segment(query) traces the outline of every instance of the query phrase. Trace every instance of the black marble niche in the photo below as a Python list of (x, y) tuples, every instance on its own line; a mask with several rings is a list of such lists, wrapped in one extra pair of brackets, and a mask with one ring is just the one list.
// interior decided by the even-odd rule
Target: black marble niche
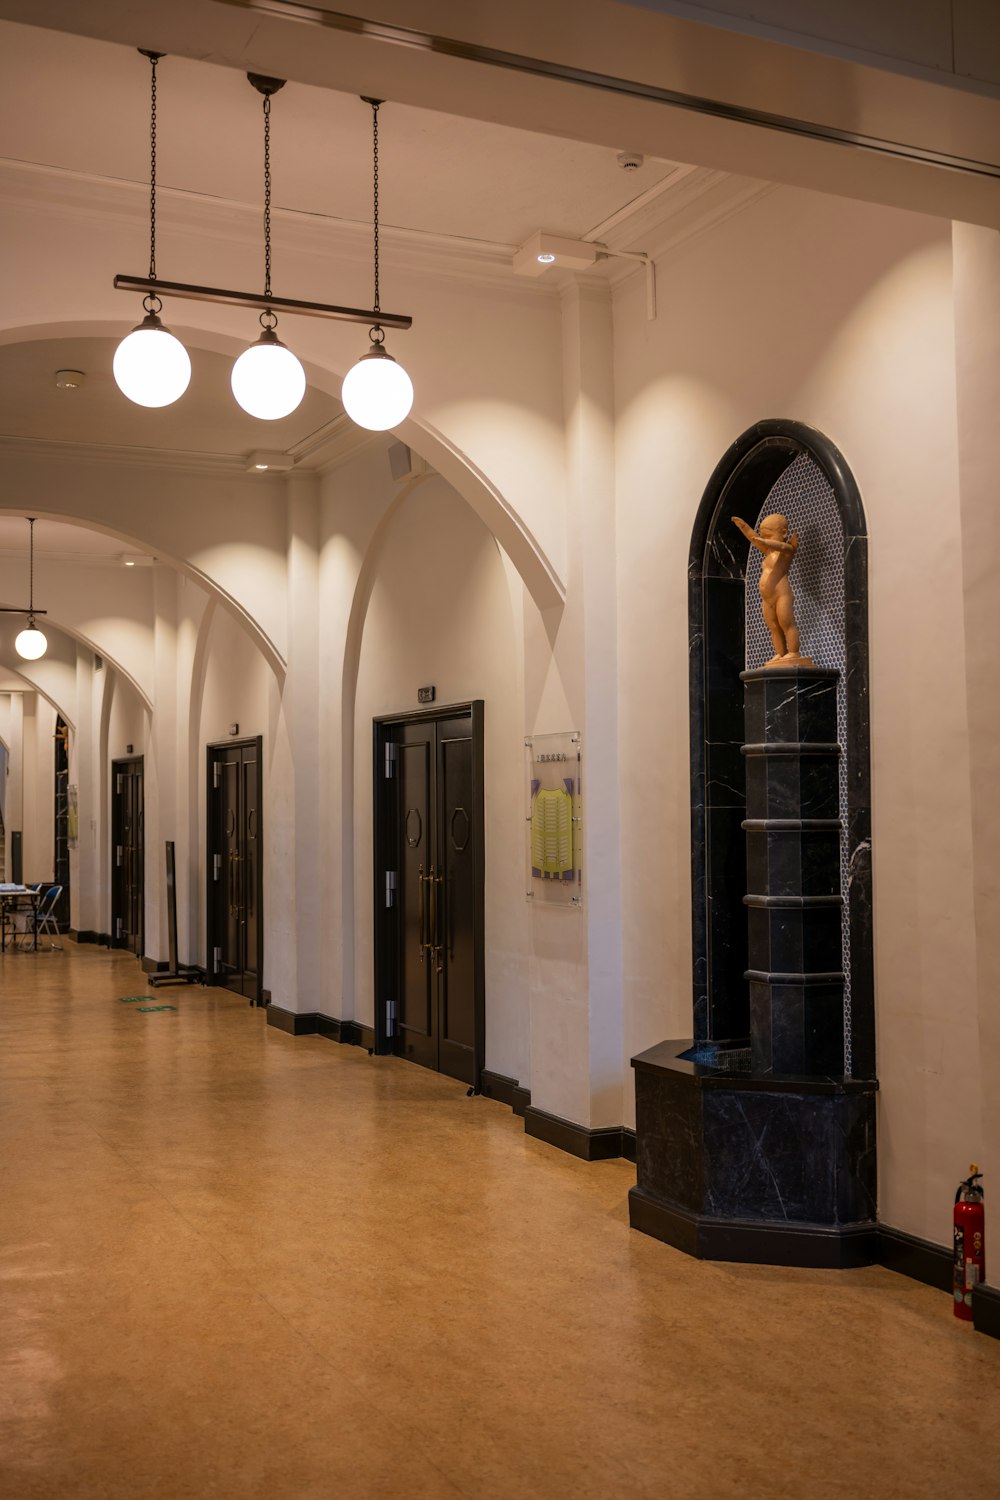
[[(871, 1262), (876, 1248), (875, 1062), (871, 912), (870, 783), (867, 654), (867, 544), (860, 495), (843, 457), (825, 437), (800, 423), (766, 420), (746, 431), (723, 457), (709, 481), (696, 519), (689, 562), (693, 960), (693, 1041), (664, 1042), (633, 1059), (636, 1089), (637, 1185), (630, 1195), (630, 1223), (696, 1256), (791, 1265), (844, 1266)], [(753, 526), (767, 496), (788, 465), (804, 453), (822, 470), (838, 501), (844, 539), (846, 736), (838, 746), (835, 671), (783, 669), (746, 674), (746, 722), (737, 684), (745, 666), (745, 543), (731, 523), (735, 514)], [(850, 923), (853, 1075), (844, 1077), (842, 922)], [(842, 907), (838, 761), (847, 755), (848, 907)]]
[(841, 1078), (754, 1078), (700, 1065), (690, 1058), (691, 1042), (666, 1041), (633, 1059), (636, 1093), (637, 1185), (629, 1194), (631, 1225), (698, 1257), (789, 1265), (844, 1266), (869, 1263), (874, 1258), (876, 1221), (875, 1082)]
[(875, 1044), (871, 904), (871, 860), (866, 523), (857, 485), (840, 451), (822, 434), (797, 421), (766, 420), (753, 425), (728, 449), (709, 480), (694, 524), (689, 561), (689, 647), (692, 857), (693, 1029), (696, 1042), (749, 1045), (751, 1002), (744, 974), (749, 967), (747, 927), (742, 902), (747, 886), (741, 824), (747, 819), (742, 706), (735, 685), (745, 665), (744, 576), (747, 548), (730, 518), (737, 514), (753, 526), (766, 496), (789, 464), (804, 453), (817, 464), (835, 492), (844, 533), (847, 738), (843, 749), (848, 759), (849, 919), (851, 950), (853, 1076), (875, 1077)]

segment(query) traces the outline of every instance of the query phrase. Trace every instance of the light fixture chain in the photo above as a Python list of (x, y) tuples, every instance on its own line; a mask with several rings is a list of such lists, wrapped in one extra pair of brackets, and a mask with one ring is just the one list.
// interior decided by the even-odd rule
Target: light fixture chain
[(151, 106), (150, 129), (150, 254), (149, 277), (151, 281), (156, 279), (156, 255), (155, 251), (156, 233), (156, 172), (157, 150), (157, 79), (156, 75), (157, 59), (155, 54), (151, 59)]
[(33, 530), (35, 522), (35, 518), (29, 518), (29, 620), (33, 622)]
[(376, 313), (380, 311), (380, 293), (379, 276), (380, 272), (379, 255), (379, 176), (378, 103), (372, 104), (373, 123), (373, 251), (374, 273), (374, 294), (373, 309)]
[(271, 101), (270, 95), (265, 95), (263, 103), (264, 121), (264, 229), (265, 251), (265, 276), (264, 297), (271, 297), (271, 178), (270, 155), (270, 123)]

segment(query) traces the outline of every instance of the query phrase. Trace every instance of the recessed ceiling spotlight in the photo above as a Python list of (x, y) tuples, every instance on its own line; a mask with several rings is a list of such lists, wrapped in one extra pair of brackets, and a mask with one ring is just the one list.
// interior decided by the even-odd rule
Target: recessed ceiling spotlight
[(289, 472), (294, 466), (294, 458), (289, 454), (278, 451), (255, 450), (247, 455), (245, 466), (247, 472)]
[(55, 372), (55, 384), (57, 389), (64, 390), (78, 389), (84, 385), (86, 378), (85, 372), (67, 369), (62, 369)]
[(552, 265), (561, 270), (582, 270), (592, 267), (598, 259), (604, 247), (595, 243), (558, 236), (545, 231), (538, 231), (515, 252), (512, 264), (514, 273), (525, 277), (536, 277), (545, 274)]
[(152, 567), (156, 560), (152, 555), (142, 554), (119, 554), (119, 560), (123, 566), (130, 568), (135, 567)]

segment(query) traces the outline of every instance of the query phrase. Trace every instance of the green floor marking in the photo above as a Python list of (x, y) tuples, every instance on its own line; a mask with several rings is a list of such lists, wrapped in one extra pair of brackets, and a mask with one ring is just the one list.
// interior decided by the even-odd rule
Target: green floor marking
[(157, 1005), (139, 1006), (140, 1013), (146, 1013), (166, 1011), (176, 1011), (178, 1008), (168, 1004), (161, 1004)]
[(119, 997), (119, 1003), (129, 1004), (147, 1001), (151, 1001), (155, 998), (150, 995), (135, 995), (137, 996)]

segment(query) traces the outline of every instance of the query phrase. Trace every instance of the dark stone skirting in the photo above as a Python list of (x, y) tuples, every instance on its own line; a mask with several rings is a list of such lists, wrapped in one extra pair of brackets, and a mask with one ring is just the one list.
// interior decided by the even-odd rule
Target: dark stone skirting
[(515, 1115), (524, 1117), (526, 1134), (584, 1160), (592, 1161), (622, 1158), (634, 1163), (636, 1159), (636, 1132), (628, 1127), (605, 1127), (594, 1130), (531, 1107), (531, 1091), (520, 1086), (517, 1080), (485, 1070), (482, 1074), (481, 1089), (483, 1096), (509, 1106)]
[(375, 1045), (375, 1033), (373, 1028), (353, 1020), (342, 1021), (318, 1012), (295, 1013), (278, 1006), (272, 1003), (267, 1004), (266, 1015), (267, 1024), (287, 1034), (295, 1036), (318, 1035), (343, 1044), (361, 1046), (371, 1051)]
[(877, 1260), (882, 1266), (937, 1289), (952, 1293), (952, 1254), (947, 1248), (880, 1223), (878, 1230)]
[(972, 1296), (973, 1325), (976, 1330), (994, 1338), (1000, 1338), (1000, 1289), (989, 1285), (981, 1285), (973, 1289)]
[(623, 1148), (623, 1130), (621, 1126), (597, 1128), (588, 1128), (553, 1115), (529, 1105), (525, 1110), (524, 1127), (526, 1134), (586, 1161), (596, 1161), (620, 1158), (626, 1154)]
[(873, 1223), (834, 1227), (802, 1223), (779, 1225), (704, 1216), (664, 1203), (638, 1186), (629, 1191), (630, 1226), (663, 1241), (695, 1257), (721, 1261), (839, 1269), (869, 1265), (876, 1259), (877, 1228)]
[(98, 932), (94, 930), (76, 930), (69, 927), (66, 934), (78, 944), (85, 945), (90, 944), (111, 947), (112, 940), (110, 934)]

